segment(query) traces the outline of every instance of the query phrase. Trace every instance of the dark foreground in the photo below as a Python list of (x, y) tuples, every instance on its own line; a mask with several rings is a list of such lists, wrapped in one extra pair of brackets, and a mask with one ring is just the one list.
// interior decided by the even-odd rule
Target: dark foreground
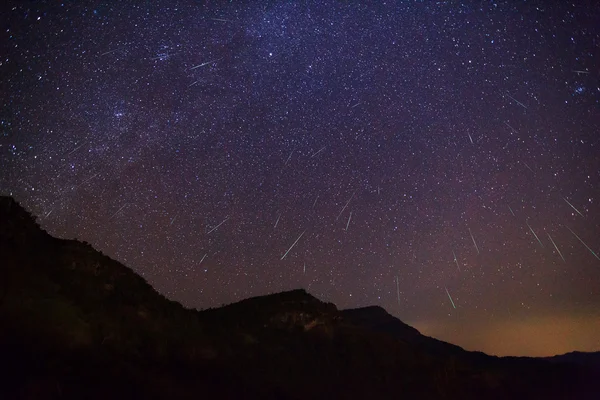
[(96, 251), (89, 244), (53, 238), (39, 228), (31, 215), (10, 198), (0, 197), (0, 388), (0, 399), (205, 399), (506, 399), (600, 399), (600, 354), (574, 354), (546, 359), (520, 358), (499, 358), (466, 351), (456, 346), (426, 337), (378, 307), (339, 311), (333, 304), (322, 302), (302, 290), (298, 290), (245, 300), (222, 308), (203, 311), (188, 310), (157, 293), (146, 281), (128, 268)]

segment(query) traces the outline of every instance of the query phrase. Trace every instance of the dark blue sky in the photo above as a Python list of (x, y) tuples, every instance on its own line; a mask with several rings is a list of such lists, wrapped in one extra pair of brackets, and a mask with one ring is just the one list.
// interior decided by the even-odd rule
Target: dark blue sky
[(190, 307), (206, 308), (261, 294), (303, 287), (316, 296), (344, 308), (378, 304), (421, 331), (465, 347), (500, 354), (551, 354), (572, 350), (600, 350), (600, 254), (600, 9), (591, 6), (518, 4), (514, 2), (477, 2), (476, 6), (451, 2), (409, 1), (359, 5), (353, 2), (253, 2), (207, 5), (194, 1), (72, 2), (7, 2), (0, 13), (0, 193), (11, 195), (40, 217), (40, 224), (53, 235), (83, 240), (134, 269), (165, 295)]

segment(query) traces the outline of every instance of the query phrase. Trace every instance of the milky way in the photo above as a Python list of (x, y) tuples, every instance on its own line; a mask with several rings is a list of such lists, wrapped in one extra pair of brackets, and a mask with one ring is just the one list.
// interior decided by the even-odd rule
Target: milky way
[(500, 354), (548, 354), (572, 350), (600, 350), (600, 183), (600, 8), (567, 5), (538, 7), (514, 2), (473, 2), (476, 6), (444, 2), (373, 2), (371, 6), (342, 2), (255, 2), (206, 6), (203, 2), (162, 0), (141, 2), (19, 2), (1, 5), (0, 76), (0, 193), (13, 196), (39, 217), (40, 225), (54, 235), (82, 240), (134, 269), (163, 294), (190, 307), (207, 308), (253, 296), (301, 287), (341, 308), (378, 304), (421, 331), (469, 348)]

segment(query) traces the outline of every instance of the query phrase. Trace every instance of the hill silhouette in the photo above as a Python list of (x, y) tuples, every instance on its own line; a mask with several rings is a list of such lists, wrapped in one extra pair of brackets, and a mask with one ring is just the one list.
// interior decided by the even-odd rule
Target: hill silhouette
[(207, 398), (230, 399), (385, 399), (412, 398), (426, 399), (577, 398), (597, 398), (600, 388), (596, 359), (599, 354), (587, 354), (585, 364), (568, 359), (500, 358), (463, 350), (459, 347), (426, 337), (377, 306), (339, 311), (334, 304), (322, 302), (302, 289), (252, 298), (219, 308), (200, 311), (187, 309), (156, 292), (145, 280), (130, 269), (95, 250), (89, 244), (52, 237), (38, 226), (34, 217), (10, 197), (0, 197), (0, 352), (3, 366), (0, 383), (0, 399), (95, 399), (118, 398), (170, 399)]

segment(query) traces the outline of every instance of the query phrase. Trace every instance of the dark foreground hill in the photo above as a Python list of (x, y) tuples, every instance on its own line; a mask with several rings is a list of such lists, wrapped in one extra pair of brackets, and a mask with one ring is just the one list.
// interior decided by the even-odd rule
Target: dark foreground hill
[(534, 399), (600, 398), (599, 375), (592, 364), (529, 358), (500, 358), (465, 351), (456, 346), (425, 337), (378, 307), (340, 311), (332, 304), (322, 302), (302, 290), (293, 291), (249, 299), (217, 309), (202, 311), (189, 310), (157, 293), (146, 281), (128, 268), (96, 251), (89, 244), (53, 238), (39, 228), (32, 216), (11, 198), (0, 198), (0, 399), (106, 399), (110, 398), (147, 399), (485, 399), (521, 398)]

